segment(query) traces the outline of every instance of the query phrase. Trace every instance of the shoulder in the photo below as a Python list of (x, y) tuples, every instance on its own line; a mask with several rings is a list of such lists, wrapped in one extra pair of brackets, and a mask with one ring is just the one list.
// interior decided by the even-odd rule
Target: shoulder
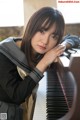
[(12, 65), (13, 66), (14, 65), (12, 61), (11, 63), (11, 59), (10, 61), (4, 54), (0, 52), (0, 67), (3, 66), (1, 67), (7, 66), (11, 66)]

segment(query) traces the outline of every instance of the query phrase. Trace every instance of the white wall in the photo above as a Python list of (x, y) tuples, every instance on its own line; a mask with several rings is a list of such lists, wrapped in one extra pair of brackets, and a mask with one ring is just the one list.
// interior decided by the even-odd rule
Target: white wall
[(55, 0), (24, 0), (24, 18), (25, 28), (26, 26), (26, 25), (30, 17), (35, 11), (44, 6), (47, 6), (56, 7), (57, 3), (57, 1)]

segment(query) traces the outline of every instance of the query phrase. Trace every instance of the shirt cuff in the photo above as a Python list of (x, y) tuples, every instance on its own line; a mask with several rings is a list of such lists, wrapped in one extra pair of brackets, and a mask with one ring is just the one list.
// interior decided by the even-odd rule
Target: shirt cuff
[(33, 69), (33, 70), (29, 75), (37, 84), (43, 77), (44, 76), (42, 72), (41, 72), (36, 68)]

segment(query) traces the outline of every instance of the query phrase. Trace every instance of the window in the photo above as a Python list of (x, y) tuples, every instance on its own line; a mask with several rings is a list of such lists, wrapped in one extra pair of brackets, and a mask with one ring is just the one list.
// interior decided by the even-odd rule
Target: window
[(0, 0), (0, 27), (13, 26), (23, 26), (24, 24), (24, 15), (23, 4), (23, 0)]
[(62, 13), (64, 17), (65, 21), (66, 24), (72, 23), (70, 24), (74, 23), (72, 24), (76, 23), (80, 23), (80, 12), (79, 14), (80, 8), (80, 0), (57, 0), (57, 7)]

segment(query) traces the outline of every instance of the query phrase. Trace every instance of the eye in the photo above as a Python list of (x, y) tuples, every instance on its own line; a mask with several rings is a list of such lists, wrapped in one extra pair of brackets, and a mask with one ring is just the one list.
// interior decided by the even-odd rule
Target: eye
[(55, 39), (58, 40), (59, 38), (58, 34), (57, 36), (56, 34)]
[(45, 33), (45, 29), (40, 29), (39, 32), (43, 34)]
[(59, 36), (55, 34), (52, 35), (53, 39), (58, 40)]

